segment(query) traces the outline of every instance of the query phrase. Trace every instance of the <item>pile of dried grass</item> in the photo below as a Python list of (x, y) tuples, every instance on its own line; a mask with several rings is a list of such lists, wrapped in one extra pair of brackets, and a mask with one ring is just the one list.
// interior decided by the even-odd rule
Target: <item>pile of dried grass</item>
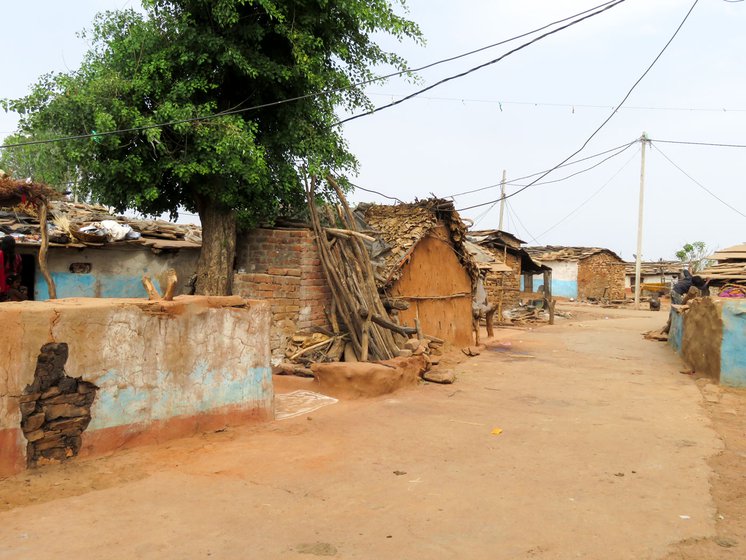
[(60, 199), (63, 195), (48, 185), (41, 183), (27, 182), (23, 180), (13, 179), (7, 176), (0, 176), (0, 206), (7, 207), (12, 207), (24, 204), (30, 204), (37, 207), (45, 201), (49, 200)]

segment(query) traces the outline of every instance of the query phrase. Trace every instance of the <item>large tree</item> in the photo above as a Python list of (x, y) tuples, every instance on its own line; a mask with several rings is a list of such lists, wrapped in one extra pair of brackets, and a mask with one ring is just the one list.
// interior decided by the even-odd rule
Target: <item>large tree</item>
[[(80, 187), (97, 200), (123, 210), (130, 207), (146, 214), (177, 213), (180, 206), (199, 213), (203, 229), (203, 247), (198, 267), (197, 286), (198, 293), (230, 294), (237, 224), (249, 226), (298, 209), (304, 202), (299, 163), (321, 174), (330, 169), (340, 173), (354, 172), (357, 164), (338, 129), (336, 111), (369, 107), (361, 82), (372, 79), (375, 67), (405, 69), (404, 59), (383, 49), (372, 37), (380, 32), (421, 42), (420, 30), (414, 23), (396, 13), (393, 3), (405, 8), (403, 0), (143, 0), (144, 15), (132, 10), (101, 13), (86, 36), (92, 46), (77, 72), (44, 76), (27, 97), (5, 103), (7, 108), (21, 113), (21, 132), (28, 135), (92, 136), (63, 142), (65, 157), (79, 172)], [(131, 128), (130, 132), (108, 133)]]

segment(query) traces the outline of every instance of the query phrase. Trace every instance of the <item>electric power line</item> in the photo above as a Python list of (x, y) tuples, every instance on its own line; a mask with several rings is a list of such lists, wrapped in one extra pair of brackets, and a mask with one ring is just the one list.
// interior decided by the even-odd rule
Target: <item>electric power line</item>
[[(221, 112), (200, 116), (141, 126), (102, 132), (81, 134), (42, 140), (31, 141), (0, 145), (0, 149), (3, 149), (98, 137), (104, 137), (132, 132), (139, 132), (152, 129), (200, 121), (210, 120), (224, 116), (244, 113), (320, 96), (332, 94), (406, 74), (418, 72), (511, 42), (536, 33), (548, 28), (601, 8), (608, 9), (626, 0), (611, 0), (592, 8), (553, 22), (528, 32), (476, 49), (450, 57), (438, 60), (420, 67), (402, 70), (356, 82), (342, 87), (324, 90), (318, 92), (239, 109), (235, 108)], [(340, 121), (332, 125), (334, 126), (346, 121)], [(571, 25), (583, 20), (576, 20)]]
[[(626, 144), (623, 144), (583, 158), (570, 162), (564, 163), (548, 171), (550, 171), (564, 167), (573, 165), (621, 149), (626, 148), (639, 141), (639, 139), (636, 139)], [(496, 183), (487, 186), (475, 188), (446, 196), (445, 198), (451, 198), (499, 187), (502, 183)], [(547, 173), (547, 170), (538, 172), (513, 179), (506, 182), (506, 185), (517, 186), (522, 187), (526, 185), (516, 185), (516, 182)]]
[[(666, 43), (662, 49), (642, 74), (635, 82), (620, 102), (607, 118), (594, 131), (585, 141), (580, 148), (549, 171), (527, 185), (505, 197), (506, 198), (514, 196), (531, 187), (541, 179), (572, 158), (583, 150), (588, 144), (612, 118), (632, 93), (637, 86), (651, 70), (678, 34), (688, 19), (699, 0), (695, 0), (683, 19), (670, 38)], [(493, 201), (470, 206), (459, 210), (463, 211), (491, 204)]]
[(740, 144), (718, 143), (706, 142), (686, 141), (664, 140), (656, 139), (654, 140), (650, 139), (651, 142), (673, 144), (685, 145), (702, 146), (717, 147), (740, 148), (746, 148), (746, 144)]
[(520, 219), (516, 211), (513, 209), (508, 201), (506, 201), (506, 207), (508, 211), (514, 218), (514, 222), (521, 226), (531, 240), (535, 242), (537, 241), (536, 239), (530, 232)]
[[(636, 140), (579, 160), (572, 162), (566, 164), (562, 167), (571, 165), (606, 154), (614, 150), (618, 151), (597, 162), (590, 166), (560, 178), (543, 182), (535, 183), (534, 186), (538, 186), (557, 183), (568, 180), (578, 175), (592, 170), (615, 157), (619, 156), (640, 140)], [(447, 195), (440, 195), (439, 198), (452, 199), (459, 196), (500, 186), (500, 183), (458, 193)], [(362, 187), (353, 183), (349, 183), (354, 187), (395, 201), (402, 202), (401, 200), (395, 197), (387, 195), (379, 191)], [(502, 197), (491, 204), (487, 210), (475, 218), (475, 225), (485, 217), (500, 201)], [(543, 171), (512, 180), (515, 181), (546, 173)], [(524, 185), (513, 182), (505, 182), (506, 185), (525, 187)], [(506, 195), (506, 199), (510, 197)]]
[(501, 56), (457, 74), (447, 77), (402, 98), (385, 105), (336, 121), (335, 125), (343, 124), (363, 117), (371, 115), (400, 104), (441, 85), (448, 82), (465, 76), (501, 61), (507, 57), (545, 38), (575, 25), (581, 22), (598, 15), (617, 6), (627, 0), (616, 0), (615, 2), (609, 3), (600, 9), (584, 16), (574, 20), (567, 24), (552, 30), (541, 35), (509, 51)]
[(534, 239), (535, 242), (563, 223), (582, 208), (605, 189), (636, 157), (640, 152), (639, 148), (632, 157), (628, 160), (613, 174), (611, 178), (607, 181), (598, 189), (587, 198), (578, 206), (565, 216)]
[[(506, 100), (453, 97), (419, 96), (417, 99), (431, 101), (443, 101), (461, 103), (469, 102), (473, 103), (492, 104), (500, 106), (505, 105), (511, 105), (541, 107), (562, 108), (574, 109), (578, 108), (597, 109), (614, 109), (613, 105), (605, 105), (581, 103), (562, 103)], [(735, 108), (679, 107), (649, 106), (628, 106), (620, 107), (620, 110), (643, 110), (654, 111), (687, 112), (732, 113), (746, 113), (746, 108)], [(396, 94), (380, 92), (373, 92), (366, 94), (371, 96), (390, 97), (405, 97), (407, 94)]]
[(691, 176), (665, 154), (659, 147), (655, 146), (655, 148), (666, 160), (694, 183), (717, 200), (746, 219), (746, 214), (745, 214), (718, 196), (713, 192)]

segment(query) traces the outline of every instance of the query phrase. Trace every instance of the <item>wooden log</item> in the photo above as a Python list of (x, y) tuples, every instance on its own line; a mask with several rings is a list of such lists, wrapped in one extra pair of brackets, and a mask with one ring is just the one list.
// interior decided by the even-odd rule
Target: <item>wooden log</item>
[(371, 317), (372, 322), (386, 329), (404, 336), (417, 335), (417, 328), (409, 327), (398, 325), (390, 321), (385, 319), (379, 315), (373, 314)]
[(289, 355), (289, 360), (292, 361), (303, 355), (318, 349), (326, 345), (331, 345), (334, 339), (328, 339), (321, 342), (312, 345), (306, 348), (301, 349), (290, 356)]
[(334, 228), (330, 228), (326, 227), (328, 228), (324, 228), (326, 232), (335, 235), (343, 236), (345, 238), (349, 238), (350, 236), (354, 236), (369, 242), (374, 242), (377, 240), (372, 237), (354, 230)]
[(168, 301), (172, 301), (173, 299), (176, 286), (178, 279), (176, 272), (172, 267), (167, 274), (167, 283), (166, 288), (164, 292), (163, 300)]
[(364, 362), (368, 360), (368, 356), (370, 336), (371, 324), (371, 318), (369, 313), (366, 318), (363, 326), (362, 337), (362, 349), (361, 353), (360, 360)]
[(391, 298), (387, 297), (382, 297), (381, 299), (385, 309), (389, 312), (394, 309), (401, 310), (406, 310), (410, 308), (410, 303), (402, 299)]
[(148, 299), (152, 301), (160, 300), (161, 298), (160, 294), (156, 289), (148, 275), (144, 275), (142, 278), (142, 282), (145, 289), (148, 294)]
[(275, 373), (282, 375), (293, 375), (303, 377), (315, 377), (311, 369), (299, 365), (283, 362), (275, 367)]

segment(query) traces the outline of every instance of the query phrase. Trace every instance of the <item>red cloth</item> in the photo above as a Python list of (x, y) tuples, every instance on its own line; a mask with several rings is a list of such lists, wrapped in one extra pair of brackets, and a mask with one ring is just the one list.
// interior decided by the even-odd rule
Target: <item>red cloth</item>
[(6, 267), (5, 256), (0, 249), (0, 293), (3, 294), (7, 292), (10, 287), (7, 281), (9, 275), (20, 275), (21, 273), (22, 260), (20, 255), (16, 254), (15, 257), (15, 263), (11, 266)]

